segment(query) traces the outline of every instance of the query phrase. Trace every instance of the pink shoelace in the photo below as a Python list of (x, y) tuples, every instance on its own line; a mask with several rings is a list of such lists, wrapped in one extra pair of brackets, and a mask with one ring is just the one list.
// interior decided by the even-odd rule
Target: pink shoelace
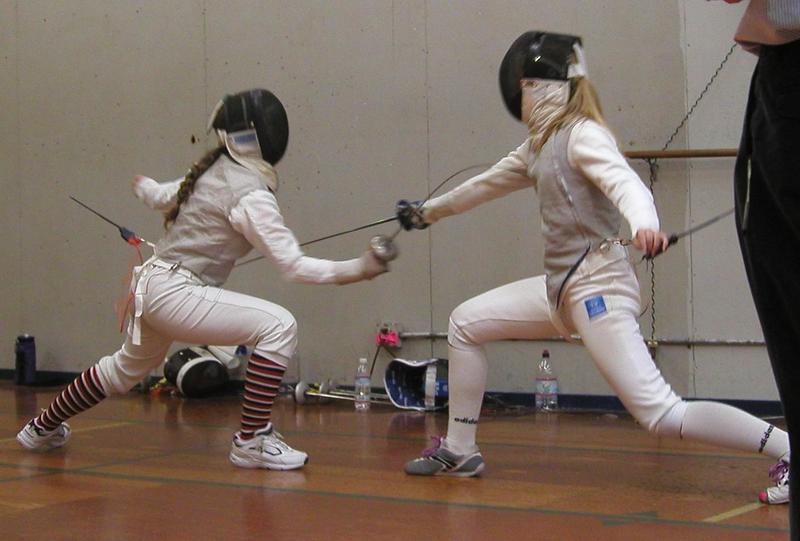
[(423, 457), (429, 457), (433, 455), (441, 446), (442, 442), (445, 438), (442, 436), (431, 436), (431, 440), (433, 440), (434, 444), (433, 446), (425, 449), (422, 453)]
[(776, 484), (780, 485), (782, 482), (784, 477), (789, 470), (789, 463), (783, 460), (779, 460), (778, 462), (769, 469), (769, 476)]

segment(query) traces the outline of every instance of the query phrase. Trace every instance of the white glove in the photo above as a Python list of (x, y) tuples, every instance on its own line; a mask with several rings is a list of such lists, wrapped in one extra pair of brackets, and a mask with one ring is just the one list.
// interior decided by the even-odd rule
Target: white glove
[(387, 262), (383, 261), (376, 257), (372, 250), (368, 249), (359, 257), (359, 263), (361, 267), (361, 279), (370, 280), (379, 275), (388, 272), (389, 268)]
[(335, 283), (340, 285), (349, 284), (365, 280), (369, 280), (389, 270), (387, 263), (380, 260), (368, 249), (359, 258), (338, 262), (339, 269)]
[(173, 181), (161, 184), (151, 178), (141, 175), (135, 175), (132, 181), (132, 188), (136, 197), (146, 205), (152, 209), (157, 210), (167, 210), (173, 207), (177, 200), (178, 191), (184, 178), (180, 178)]

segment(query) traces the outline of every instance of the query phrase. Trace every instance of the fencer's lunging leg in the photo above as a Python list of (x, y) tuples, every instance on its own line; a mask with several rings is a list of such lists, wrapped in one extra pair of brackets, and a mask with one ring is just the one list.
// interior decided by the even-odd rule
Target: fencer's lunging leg
[(468, 300), (455, 309), (451, 315), (448, 335), (449, 349), (449, 419), (447, 436), (445, 442), (446, 447), (459, 454), (474, 453), (477, 428), (486, 383), (488, 364), (483, 345), (495, 341), (509, 339), (532, 339), (557, 335), (558, 332), (551, 322), (544, 277), (540, 276), (522, 280), (505, 285)]
[(512, 283), (487, 292), (463, 303), (451, 315), (448, 337), (449, 345), (449, 419), (447, 436), (434, 448), (426, 450), (422, 456), (405, 464), (405, 472), (410, 475), (442, 475), (468, 477), (479, 475), (484, 470), (484, 462), (476, 444), (476, 433), (486, 382), (488, 365), (483, 344), (504, 339), (532, 339), (557, 335), (557, 330), (551, 322), (544, 275)]
[(788, 454), (790, 448), (788, 434), (784, 431), (765, 421), (729, 405), (707, 401), (694, 401), (688, 403), (684, 417), (680, 434), (685, 439), (706, 442), (722, 446), (765, 455), (778, 460)]
[(743, 411), (728, 405), (706, 401), (688, 402), (682, 400), (666, 382), (650, 356), (640, 332), (636, 317), (637, 311), (628, 298), (604, 295), (605, 313), (590, 317), (582, 302), (575, 303), (571, 310), (572, 320), (598, 368), (631, 414), (648, 430), (659, 435), (676, 437), (765, 455), (777, 459), (783, 457), (789, 450), (789, 442), (787, 433)]
[(64, 421), (95, 406), (111, 394), (126, 392), (142, 379), (150, 370), (161, 363), (171, 341), (162, 337), (146, 324), (142, 324), (142, 342), (138, 345), (133, 344), (129, 335), (121, 349), (112, 355), (104, 357), (93, 366), (86, 370), (55, 398), (48, 408), (24, 427), (17, 436), (19, 443), (28, 449), (48, 449), (64, 445), (70, 437), (70, 426)]
[(200, 284), (189, 286), (184, 285), (175, 292), (169, 274), (157, 271), (152, 274), (148, 290), (153, 298), (148, 316), (149, 322), (157, 324), (174, 338), (183, 342), (221, 345), (246, 344), (254, 348), (247, 367), (239, 438), (243, 441), (253, 438), (254, 433), (270, 427), (271, 410), (285, 371), (295, 351), (297, 343), (297, 324), (292, 314), (280, 305), (239, 293)]
[(788, 433), (733, 406), (707, 401), (681, 401), (674, 406), (655, 425), (654, 432), (658, 434), (674, 435), (678, 434), (681, 438), (765, 455), (778, 461), (768, 472), (774, 484), (760, 491), (758, 498), (762, 503), (781, 504), (789, 502), (789, 487), (790, 443)]
[(295, 351), (297, 343), (297, 323), (291, 313), (279, 305), (255, 297), (202, 284), (186, 285), (181, 280), (176, 288), (168, 271), (152, 271), (147, 293), (152, 300), (149, 304), (148, 322), (156, 324), (173, 338), (182, 342), (227, 345), (246, 344), (253, 347), (253, 353), (248, 363), (241, 417), (241, 430), (234, 435), (229, 456), (232, 463), (239, 467), (284, 470), (302, 467), (308, 459), (306, 453), (291, 448), (273, 428), (271, 421), (272, 407), (285, 371)]
[[(271, 411), (286, 369), (286, 364), (293, 353), (296, 340), (296, 329), (294, 318), (286, 311), (282, 309), (284, 313), (279, 319), (288, 324), (268, 327), (272, 330), (261, 337), (248, 363), (245, 381), (245, 389), (242, 406), (241, 429), (234, 436), (229, 457), (233, 464), (240, 467), (285, 470), (300, 468), (308, 461), (308, 455), (289, 446), (273, 428), (271, 421)], [(275, 346), (279, 344), (289, 345), (288, 349)]]
[(47, 431), (55, 430), (61, 423), (83, 411), (87, 410), (106, 398), (106, 394), (102, 388), (97, 371), (97, 366), (92, 366), (81, 374), (65, 389), (57, 396), (47, 409), (32, 421), (40, 430)]
[(451, 320), (449, 353), (448, 372), (449, 400), (448, 408), (450, 413), (446, 441), (447, 447), (458, 454), (465, 454), (473, 451), (475, 446), (477, 427), (485, 389), (488, 365), (483, 347), (464, 343), (458, 331), (452, 332), (454, 327)]

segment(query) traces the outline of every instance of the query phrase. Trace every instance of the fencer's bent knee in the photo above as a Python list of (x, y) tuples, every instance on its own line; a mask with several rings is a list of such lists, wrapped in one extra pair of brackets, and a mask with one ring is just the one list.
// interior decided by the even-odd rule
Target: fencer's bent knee
[(126, 353), (124, 347), (112, 355), (101, 358), (97, 364), (98, 372), (103, 389), (106, 395), (126, 393), (142, 380), (155, 368), (161, 365), (164, 360), (162, 356), (151, 358), (136, 358)]
[(636, 418), (644, 426), (651, 432), (659, 436), (674, 437), (680, 437), (684, 418), (688, 404), (685, 400), (679, 400), (660, 417), (644, 420)]
[(462, 348), (474, 345), (472, 341), (464, 331), (461, 325), (461, 321), (458, 317), (458, 308), (452, 312), (449, 319), (448, 338), (448, 343), (456, 348), (460, 347)]
[(285, 366), (293, 356), (297, 347), (297, 323), (293, 315), (288, 310), (282, 309), (273, 311), (261, 327), (254, 346), (254, 351), (258, 354)]

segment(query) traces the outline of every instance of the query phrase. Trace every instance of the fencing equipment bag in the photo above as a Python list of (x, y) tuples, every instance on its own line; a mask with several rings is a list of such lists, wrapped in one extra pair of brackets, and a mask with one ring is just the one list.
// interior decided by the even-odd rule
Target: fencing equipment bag
[(435, 358), (423, 360), (409, 360), (394, 358), (387, 367), (384, 379), (384, 385), (390, 401), (398, 408), (422, 411), (433, 411), (446, 408), (448, 402), (447, 359)]
[(204, 347), (225, 366), (230, 375), (241, 370), (247, 362), (253, 350), (243, 345), (235, 346), (220, 346), (208, 345)]
[(186, 397), (197, 398), (206, 396), (224, 386), (229, 381), (228, 368), (221, 361), (206, 348), (201, 346), (194, 346), (179, 350), (171, 355), (164, 366), (164, 378), (172, 384)]

